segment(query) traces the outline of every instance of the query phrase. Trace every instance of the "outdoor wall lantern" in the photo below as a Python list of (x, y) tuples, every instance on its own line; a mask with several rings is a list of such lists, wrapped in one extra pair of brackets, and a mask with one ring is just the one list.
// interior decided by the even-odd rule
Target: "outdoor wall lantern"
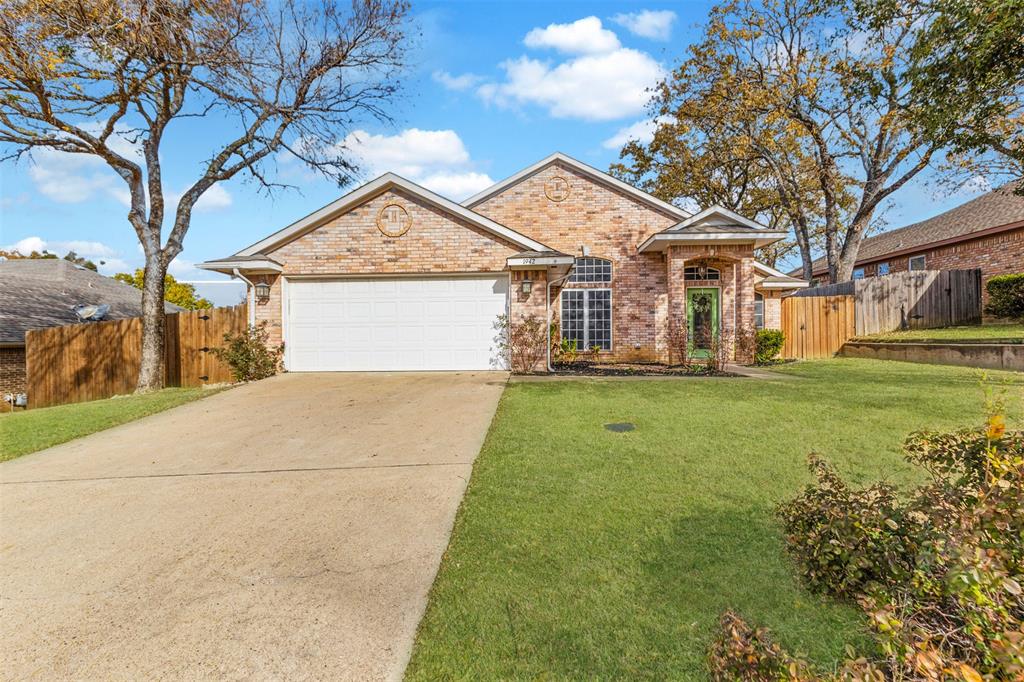
[(521, 289), (522, 293), (527, 295), (531, 293), (532, 289), (532, 281), (528, 280), (523, 280), (521, 283)]
[(259, 282), (254, 285), (255, 296), (258, 302), (264, 303), (269, 300), (271, 288), (270, 284), (263, 282)]

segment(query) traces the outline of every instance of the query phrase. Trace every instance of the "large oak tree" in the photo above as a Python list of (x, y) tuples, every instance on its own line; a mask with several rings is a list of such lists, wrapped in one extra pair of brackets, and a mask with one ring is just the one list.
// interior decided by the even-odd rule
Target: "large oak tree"
[[(11, 159), (42, 148), (100, 158), (124, 181), (131, 199), (127, 218), (144, 252), (142, 361), (138, 390), (159, 389), (164, 383), (164, 293), (167, 265), (181, 252), (196, 202), (215, 184), (242, 175), (268, 191), (283, 186), (275, 177), (275, 160), (283, 154), (296, 157), (340, 185), (350, 181), (356, 168), (339, 142), (351, 127), (369, 117), (388, 118), (387, 107), (397, 87), (396, 76), (404, 55), (406, 5), (404, 0), (353, 0), (351, 5), (329, 0), (0, 0), (0, 142)], [(194, 131), (188, 145), (206, 145), (207, 152), (174, 206), (162, 175), (164, 154), (176, 129)], [(196, 122), (208, 123), (195, 137)]]
[[(868, 31), (852, 3), (844, 0), (731, 0), (712, 9), (703, 37), (690, 48), (689, 55), (656, 92), (652, 109), (662, 122), (653, 146), (626, 147), (622, 168), (639, 174), (651, 167), (644, 154), (663, 160), (669, 137), (676, 134), (683, 145), (700, 147), (713, 134), (713, 145), (733, 152), (745, 165), (755, 160), (763, 183), (773, 189), (783, 215), (792, 227), (802, 258), (804, 276), (810, 278), (811, 250), (820, 238), (832, 282), (850, 279), (862, 239), (877, 219), (880, 206), (927, 168), (946, 169), (952, 142), (947, 128), (926, 129), (912, 113), (921, 106), (914, 50), (929, 28), (908, 14), (889, 13)], [(700, 164), (689, 168), (673, 165), (672, 172), (695, 175), (704, 171)]]

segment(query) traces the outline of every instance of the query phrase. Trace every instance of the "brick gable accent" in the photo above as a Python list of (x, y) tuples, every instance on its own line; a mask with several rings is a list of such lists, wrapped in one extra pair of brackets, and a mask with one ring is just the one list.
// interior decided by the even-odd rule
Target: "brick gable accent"
[[(439, 209), (404, 191), (390, 189), (266, 254), (284, 266), (282, 275), (252, 277), (253, 282), (262, 281), (271, 283), (271, 297), (266, 303), (256, 303), (255, 312), (256, 322), (267, 321), (272, 343), (280, 343), (282, 336), (282, 276), (309, 275), (330, 276), (503, 272), (506, 268), (506, 259), (520, 248), (453, 215)], [(407, 210), (412, 220), (409, 230), (400, 237), (387, 237), (377, 228), (377, 215), (389, 203), (397, 203)]]

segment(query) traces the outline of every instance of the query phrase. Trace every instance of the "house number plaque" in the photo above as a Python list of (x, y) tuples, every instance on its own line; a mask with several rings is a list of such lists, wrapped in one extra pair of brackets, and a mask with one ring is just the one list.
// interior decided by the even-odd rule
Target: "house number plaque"
[(407, 210), (401, 205), (394, 203), (389, 203), (382, 207), (377, 216), (376, 224), (381, 233), (388, 237), (395, 238), (400, 237), (406, 233), (411, 226), (412, 219)]

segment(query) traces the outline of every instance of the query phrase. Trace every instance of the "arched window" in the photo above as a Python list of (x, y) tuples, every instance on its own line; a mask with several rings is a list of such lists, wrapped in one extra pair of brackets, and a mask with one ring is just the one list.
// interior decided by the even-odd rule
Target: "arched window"
[(717, 268), (702, 266), (686, 266), (684, 269), (684, 280), (688, 281), (703, 280), (720, 280), (720, 272)]
[(764, 298), (762, 294), (755, 292), (754, 301), (754, 320), (756, 329), (764, 329)]
[(591, 257), (576, 258), (575, 265), (573, 272), (568, 279), (568, 283), (592, 283), (611, 282), (612, 278), (612, 265), (610, 260)]

